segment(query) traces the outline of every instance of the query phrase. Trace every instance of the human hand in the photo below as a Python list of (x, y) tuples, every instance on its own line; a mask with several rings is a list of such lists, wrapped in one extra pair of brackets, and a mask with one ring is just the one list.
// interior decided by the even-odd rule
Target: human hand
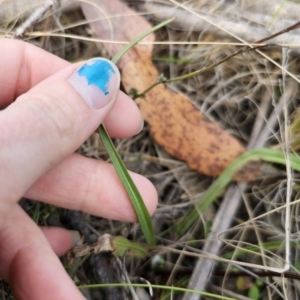
[[(128, 137), (138, 132), (142, 125), (142, 118), (134, 102), (119, 90), (119, 73), (114, 65), (105, 60), (94, 60), (73, 65), (29, 44), (14, 40), (0, 39), (0, 107), (6, 107), (0, 114), (0, 189), (1, 193), (0, 210), (0, 277), (9, 282), (17, 299), (44, 300), (51, 299), (84, 299), (63, 268), (57, 256), (64, 254), (72, 246), (72, 237), (68, 231), (60, 228), (39, 228), (18, 205), (18, 200), (24, 196), (28, 198), (70, 209), (79, 210), (103, 217), (125, 221), (136, 221), (136, 217), (130, 201), (112, 166), (104, 162), (83, 157), (73, 153), (103, 121), (110, 135), (119, 138)], [(154, 211), (157, 204), (157, 194), (152, 184), (145, 178), (137, 174), (131, 173), (150, 213)], [(86, 80), (95, 84), (87, 85)]]

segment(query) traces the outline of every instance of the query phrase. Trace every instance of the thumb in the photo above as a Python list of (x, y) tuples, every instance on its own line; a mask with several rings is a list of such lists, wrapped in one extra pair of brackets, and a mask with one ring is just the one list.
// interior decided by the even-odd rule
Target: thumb
[(99, 58), (91, 60), (84, 64), (70, 66), (62, 70), (33, 88), (27, 93), (22, 95), (14, 102), (4, 110), (0, 112), (0, 170), (0, 188), (2, 201), (1, 214), (5, 214), (5, 202), (9, 206), (17, 201), (37, 179), (60, 161), (78, 148), (106, 117), (113, 105), (118, 95), (120, 82), (120, 75), (116, 66), (106, 59)]

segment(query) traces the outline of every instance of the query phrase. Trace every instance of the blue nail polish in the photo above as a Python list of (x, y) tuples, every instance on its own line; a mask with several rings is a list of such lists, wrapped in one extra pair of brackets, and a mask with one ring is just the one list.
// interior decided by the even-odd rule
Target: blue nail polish
[(89, 61), (84, 64), (75, 72), (69, 77), (69, 82), (73, 87), (80, 95), (92, 109), (99, 109), (105, 105), (112, 100), (115, 100), (119, 91), (120, 81), (120, 75), (119, 71), (115, 65), (107, 59), (101, 58), (96, 58)]
[(104, 60), (95, 60), (91, 62), (93, 63), (87, 63), (81, 67), (78, 71), (78, 75), (83, 76), (85, 76), (88, 82), (88, 86), (93, 84), (97, 86), (100, 90), (102, 90), (105, 95), (108, 95), (109, 91), (108, 90), (108, 84), (110, 81), (111, 77), (115, 72), (115, 71), (112, 66), (108, 61)]

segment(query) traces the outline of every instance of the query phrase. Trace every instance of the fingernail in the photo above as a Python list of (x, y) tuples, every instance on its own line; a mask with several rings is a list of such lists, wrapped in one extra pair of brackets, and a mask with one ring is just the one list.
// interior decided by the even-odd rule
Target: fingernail
[(69, 81), (72, 86), (81, 96), (92, 109), (97, 110), (106, 105), (110, 101), (115, 99), (118, 93), (120, 84), (120, 74), (118, 69), (113, 63), (108, 60), (104, 58), (96, 58), (88, 61), (83, 65), (74, 73), (69, 77)]
[(81, 239), (81, 237), (78, 231), (73, 230), (69, 230), (70, 233), (72, 237), (72, 247), (76, 246), (80, 241)]

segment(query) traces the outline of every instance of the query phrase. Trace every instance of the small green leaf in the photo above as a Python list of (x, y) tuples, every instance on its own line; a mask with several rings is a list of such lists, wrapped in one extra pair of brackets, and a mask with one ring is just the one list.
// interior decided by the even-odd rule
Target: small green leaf
[(113, 243), (115, 247), (115, 252), (117, 256), (121, 257), (125, 254), (131, 257), (142, 258), (144, 258), (148, 253), (147, 249), (141, 245), (130, 241), (124, 237), (120, 236), (116, 236), (113, 240)]
[(258, 278), (256, 278), (255, 283), (256, 286), (259, 287), (263, 287), (264, 286), (264, 282)]
[(136, 98), (138, 94), (138, 92), (135, 88), (131, 88), (128, 93), (130, 97), (131, 96), (132, 98)]
[(249, 289), (248, 293), (248, 297), (254, 300), (258, 300), (260, 297), (260, 292), (259, 288), (255, 285), (254, 285)]

